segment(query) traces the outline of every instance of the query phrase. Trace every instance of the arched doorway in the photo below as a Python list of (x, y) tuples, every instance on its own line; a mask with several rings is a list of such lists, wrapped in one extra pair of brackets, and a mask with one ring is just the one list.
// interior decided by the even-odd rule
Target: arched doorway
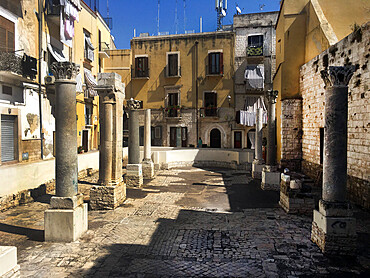
[(216, 128), (215, 128), (211, 130), (210, 135), (210, 147), (213, 148), (221, 148), (221, 132)]

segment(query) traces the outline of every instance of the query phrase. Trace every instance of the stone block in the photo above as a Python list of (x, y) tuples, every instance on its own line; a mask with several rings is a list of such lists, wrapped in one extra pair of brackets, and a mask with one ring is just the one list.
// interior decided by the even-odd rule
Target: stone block
[(142, 164), (128, 164), (126, 168), (127, 170), (127, 172), (125, 176), (126, 180), (126, 185), (129, 187), (141, 187), (143, 184), (143, 179)]
[(58, 209), (74, 209), (82, 204), (83, 204), (83, 195), (81, 194), (79, 194), (72, 197), (61, 197), (55, 196), (51, 197), (50, 204), (51, 208)]
[(355, 219), (350, 217), (331, 217), (325, 216), (318, 211), (314, 210), (311, 235), (311, 240), (318, 245), (322, 252), (331, 255), (337, 255), (352, 256), (356, 254), (356, 247), (357, 237), (355, 229)]
[(144, 175), (142, 173), (142, 164), (127, 164), (126, 168), (127, 172), (127, 175), (132, 176), (140, 176)]
[(99, 73), (98, 76), (98, 86), (113, 86), (113, 88), (117, 91), (124, 92), (124, 84), (121, 82), (121, 78), (122, 79), (120, 75), (116, 73)]
[(265, 166), (265, 164), (261, 164), (263, 163), (257, 160), (255, 160), (254, 162), (253, 160), (252, 167), (252, 177), (255, 179), (261, 179), (262, 177), (262, 171)]
[(266, 167), (265, 167), (262, 172), (262, 178), (261, 187), (263, 190), (267, 190), (280, 191), (280, 172), (271, 172), (266, 170)]
[(88, 227), (88, 211), (87, 204), (82, 204), (74, 209), (49, 209), (45, 211), (45, 241), (54, 242), (72, 242), (77, 240), (81, 235), (87, 231)]
[(19, 277), (19, 266), (17, 263), (17, 248), (13, 246), (0, 246), (0, 277)]
[(142, 162), (142, 166), (143, 178), (146, 179), (152, 179), (154, 176), (154, 163), (151, 161), (144, 161)]
[(93, 210), (112, 210), (123, 204), (126, 198), (126, 184), (122, 182), (123, 183), (113, 186), (105, 186), (95, 185), (90, 188), (90, 208)]
[(326, 202), (321, 199), (320, 201), (319, 199), (319, 212), (325, 216), (338, 217), (351, 217), (353, 214), (350, 204), (346, 202), (344, 203), (340, 203)]

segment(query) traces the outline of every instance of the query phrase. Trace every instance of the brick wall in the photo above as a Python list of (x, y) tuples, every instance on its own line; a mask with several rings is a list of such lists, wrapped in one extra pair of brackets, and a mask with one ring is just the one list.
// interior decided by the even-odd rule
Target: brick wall
[(300, 171), (301, 167), (302, 149), (302, 99), (286, 99), (282, 101), (282, 111), (281, 115), (282, 119), (281, 124), (281, 164), (283, 168), (288, 168), (295, 171)]
[(370, 208), (370, 104), (369, 81), (370, 75), (369, 71), (370, 33), (370, 24), (368, 24), (351, 34), (301, 67), (300, 78), (300, 89), (302, 96), (302, 115), (303, 133), (302, 144), (303, 164), (302, 162), (303, 171), (312, 176), (316, 176), (315, 170), (320, 169), (320, 128), (324, 127), (324, 109), (325, 105), (324, 94), (324, 83), (320, 76), (320, 71), (327, 66), (342, 66), (346, 64), (350, 64), (355, 65), (357, 69), (352, 78), (349, 84), (348, 111), (348, 166), (347, 170), (348, 176), (348, 191), (350, 199), (355, 203), (365, 207)]

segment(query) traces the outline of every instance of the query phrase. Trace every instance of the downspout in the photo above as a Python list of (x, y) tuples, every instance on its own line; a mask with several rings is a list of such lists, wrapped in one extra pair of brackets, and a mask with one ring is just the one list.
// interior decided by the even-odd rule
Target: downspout
[(195, 64), (196, 86), (196, 105), (196, 144), (195, 144), (196, 146), (199, 138), (199, 119), (198, 102), (198, 43), (200, 42), (196, 41), (195, 44), (196, 49), (195, 61), (196, 59)]
[(43, 159), (43, 137), (42, 116), (42, 96), (41, 75), (41, 71), (42, 51), (42, 33), (43, 13), (43, 0), (39, 0), (38, 3), (38, 20), (39, 34), (38, 38), (39, 50), (38, 68), (38, 72), (39, 98), (39, 105), (40, 125), (40, 129), (41, 155), (41, 159)]

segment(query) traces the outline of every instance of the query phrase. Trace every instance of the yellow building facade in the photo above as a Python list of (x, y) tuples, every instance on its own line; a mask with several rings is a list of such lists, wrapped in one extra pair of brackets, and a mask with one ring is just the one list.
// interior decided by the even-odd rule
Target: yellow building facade
[[(234, 91), (233, 87), (234, 61), (234, 34), (230, 32), (211, 32), (205, 33), (142, 37), (136, 37), (131, 40), (131, 51), (125, 50), (119, 50), (111, 51), (106, 70), (119, 73), (122, 77), (122, 81), (127, 84), (126, 89), (126, 99), (133, 98), (143, 102), (143, 109), (152, 109), (152, 126), (153, 134), (152, 141), (153, 145), (186, 147), (197, 145), (199, 136), (202, 138), (202, 143), (211, 147), (231, 148), (232, 132), (234, 117)], [(141, 125), (144, 119), (140, 119)]]
[(300, 67), (304, 64), (348, 35), (353, 31), (356, 25), (361, 25), (370, 20), (369, 12), (370, 8), (370, 2), (365, 0), (348, 1), (344, 0), (333, 1), (327, 0), (283, 0), (281, 4), (280, 10), (276, 27), (276, 71), (273, 81), (274, 90), (279, 90), (276, 112), (277, 128), (277, 150), (278, 160), (282, 160), (283, 164), (287, 161), (300, 160), (300, 157), (294, 156), (295, 146), (300, 141), (299, 137), (303, 135), (298, 133), (291, 138), (284, 138), (284, 129), (288, 128), (284, 122), (286, 111), (293, 109), (298, 109), (301, 97), (300, 86)]

